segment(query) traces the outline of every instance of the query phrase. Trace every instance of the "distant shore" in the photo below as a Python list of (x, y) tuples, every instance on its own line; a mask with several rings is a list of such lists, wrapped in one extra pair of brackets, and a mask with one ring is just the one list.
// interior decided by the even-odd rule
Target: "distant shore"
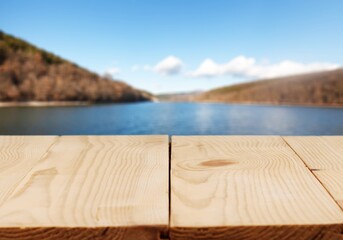
[[(321, 107), (328, 108), (343, 108), (343, 105), (339, 104), (305, 104), (289, 103), (267, 102), (232, 102), (210, 101), (165, 101), (156, 99), (152, 99), (154, 100), (150, 102), (161, 103), (186, 103), (209, 104), (216, 104), (247, 105), (270, 106), (277, 106), (300, 107), (318, 107), (323, 108)], [(88, 106), (92, 105), (111, 104), (115, 103), (99, 103), (84, 101), (28, 101), (26, 102), (0, 102), (0, 108), (5, 107), (49, 107), (72, 106)]]
[(312, 103), (291, 103), (283, 102), (285, 103), (275, 102), (237, 102), (231, 102), (217, 101), (211, 100), (213, 101), (207, 101), (203, 100), (201, 101), (193, 101), (194, 103), (213, 104), (223, 104), (242, 105), (251, 105), (270, 106), (277, 106), (296, 107), (316, 107), (335, 108), (343, 108), (343, 105), (341, 104), (336, 104), (330, 103), (332, 104)]
[(85, 106), (93, 104), (93, 103), (85, 101), (28, 101), (26, 102), (0, 102), (0, 107), (45, 107), (72, 106)]

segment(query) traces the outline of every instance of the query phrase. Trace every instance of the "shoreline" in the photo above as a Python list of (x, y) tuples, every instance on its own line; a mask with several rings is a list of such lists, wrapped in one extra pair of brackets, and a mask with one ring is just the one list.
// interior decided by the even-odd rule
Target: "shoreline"
[(94, 104), (90, 102), (76, 101), (28, 101), (26, 102), (0, 102), (0, 108), (3, 107), (50, 107), (69, 106), (86, 106)]
[(275, 106), (294, 107), (305, 107), (324, 108), (343, 108), (343, 104), (324, 104), (296, 103), (289, 103), (269, 102), (232, 102), (212, 101), (193, 101), (196, 103), (200, 103), (209, 104), (213, 103), (218, 104), (222, 104), (241, 105), (246, 105), (265, 106)]
[(295, 104), (290, 103), (286, 103), (266, 102), (232, 102), (212, 101), (159, 101), (159, 103), (189, 103), (208, 104), (213, 104), (242, 105), (264, 106), (272, 106), (291, 107), (305, 107), (324, 108), (343, 108), (343, 104), (300, 104), (293, 103)]
[[(209, 101), (162, 101), (157, 99), (153, 99), (152, 103), (186, 103), (209, 104), (218, 104), (239, 105), (243, 105), (266, 106), (270, 106), (293, 107), (304, 107), (325, 108), (343, 108), (343, 105), (337, 104), (299, 104), (267, 102), (231, 102)], [(100, 103), (84, 101), (30, 101), (26, 102), (0, 102), (0, 108), (11, 107), (46, 107), (81, 106), (101, 105), (104, 104), (119, 104), (117, 103)], [(124, 103), (126, 102), (121, 102)], [(128, 102), (131, 103), (133, 102)]]

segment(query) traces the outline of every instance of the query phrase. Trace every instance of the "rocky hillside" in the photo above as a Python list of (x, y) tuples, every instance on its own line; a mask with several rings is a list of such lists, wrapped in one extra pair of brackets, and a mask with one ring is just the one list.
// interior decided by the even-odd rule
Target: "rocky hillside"
[(337, 69), (337, 70), (292, 76), (251, 82), (216, 89), (203, 93), (196, 97), (196, 101), (215, 102), (240, 103), (255, 103), (278, 104), (317, 105), (322, 105), (343, 106), (343, 69)]
[(125, 83), (100, 76), (80, 67), (53, 54), (38, 48), (24, 41), (0, 31), (0, 102), (42, 101), (84, 101), (97, 103), (100, 102), (124, 102), (147, 101), (153, 97), (148, 93), (135, 89)]

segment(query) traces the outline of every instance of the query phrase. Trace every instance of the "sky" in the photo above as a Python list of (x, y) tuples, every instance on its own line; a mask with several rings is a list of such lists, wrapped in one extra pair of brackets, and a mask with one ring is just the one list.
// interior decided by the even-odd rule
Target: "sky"
[(206, 90), (221, 86), (259, 79), (309, 72), (334, 69), (343, 65), (343, 1), (339, 0), (176, 0), (114, 0), (110, 1), (98, 0), (61, 0), (57, 1), (39, 0), (0, 0), (0, 29), (5, 32), (17, 36), (99, 74), (110, 74), (115, 79), (122, 80), (136, 87), (156, 93), (179, 92)]

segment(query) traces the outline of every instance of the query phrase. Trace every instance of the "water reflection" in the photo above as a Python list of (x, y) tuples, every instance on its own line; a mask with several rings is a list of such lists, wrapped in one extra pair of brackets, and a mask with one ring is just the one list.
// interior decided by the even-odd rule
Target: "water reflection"
[(225, 134), (246, 135), (343, 135), (343, 109), (336, 108), (319, 108), (297, 107), (212, 104), (180, 103), (140, 103), (138, 104), (125, 104), (93, 106), (41, 108), (0, 108), (0, 134), (53, 134), (62, 135), (85, 134), (159, 134), (182, 135), (221, 135)]

